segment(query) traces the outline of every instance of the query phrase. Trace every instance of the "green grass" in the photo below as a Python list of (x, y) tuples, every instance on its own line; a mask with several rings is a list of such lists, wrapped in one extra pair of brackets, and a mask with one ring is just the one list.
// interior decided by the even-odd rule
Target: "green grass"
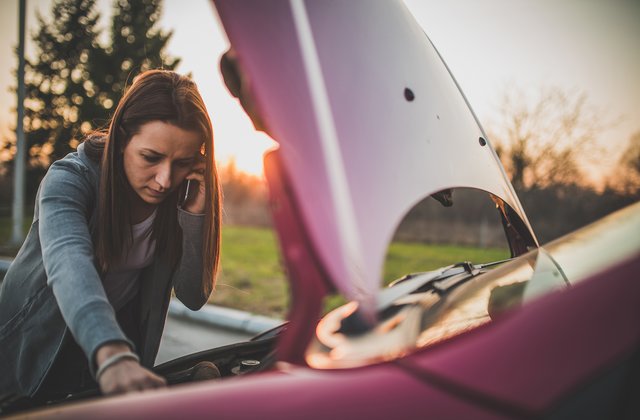
[(222, 231), (223, 239), (221, 258), (221, 271), (219, 275), (215, 293), (209, 302), (269, 316), (284, 317), (288, 303), (288, 285), (281, 267), (277, 242), (273, 231), (268, 229), (234, 226), (225, 226)]
[[(250, 311), (254, 313), (285, 318), (288, 301), (288, 284), (280, 263), (279, 249), (273, 231), (267, 229), (231, 226), (224, 226), (223, 231), (223, 246), (221, 258), (222, 271), (218, 281), (216, 292), (212, 298), (211, 303)], [(383, 278), (386, 284), (409, 273), (429, 270), (463, 261), (470, 261), (477, 263), (500, 260), (509, 257), (508, 249), (484, 249), (447, 245), (432, 245), (413, 243), (392, 243), (389, 249)], [(325, 310), (330, 310), (345, 301), (339, 297), (333, 296), (327, 299)]]
[(485, 248), (478, 248), (466, 246), (446, 245), (433, 245), (414, 243), (392, 243), (389, 248), (385, 265), (384, 277), (385, 284), (412, 272), (427, 271), (464, 261), (469, 261), (475, 264), (501, 260), (509, 258), (510, 254), (507, 249)]
[[(288, 285), (280, 260), (279, 248), (275, 234), (271, 229), (234, 226), (224, 226), (221, 260), (221, 268), (215, 292), (210, 299), (210, 303), (248, 311), (269, 316), (284, 318), (288, 307)], [(386, 284), (409, 273), (426, 271), (461, 261), (471, 261), (475, 263), (499, 260), (509, 257), (509, 250), (497, 249), (484, 249), (447, 245), (432, 245), (413, 243), (394, 243), (389, 247), (383, 278)], [(11, 236), (11, 218), (0, 218), (0, 255), (13, 256), (18, 249), (5, 246)], [(324, 309), (329, 310), (345, 301), (339, 297), (333, 296), (328, 298)], [(26, 218), (24, 227), (28, 228), (32, 218)]]

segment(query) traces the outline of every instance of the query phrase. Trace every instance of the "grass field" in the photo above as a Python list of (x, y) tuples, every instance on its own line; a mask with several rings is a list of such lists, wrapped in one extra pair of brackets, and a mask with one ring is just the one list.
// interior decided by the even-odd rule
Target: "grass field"
[[(254, 313), (270, 316), (284, 318), (288, 305), (288, 284), (280, 262), (279, 250), (274, 232), (269, 229), (234, 226), (224, 226), (223, 231), (223, 243), (221, 259), (221, 269), (215, 293), (210, 301), (218, 305), (247, 310)], [(385, 284), (408, 273), (429, 270), (462, 261), (471, 261), (475, 263), (499, 260), (509, 256), (508, 250), (500, 249), (483, 249), (446, 245), (432, 245), (413, 243), (393, 243), (389, 248), (384, 273)], [(11, 227), (9, 218), (0, 218), (0, 251), (4, 250), (5, 256), (12, 256), (10, 247), (2, 246), (10, 239)], [(326, 309), (334, 307), (342, 302), (341, 297), (328, 299)], [(25, 223), (30, 223), (30, 217)]]
[(223, 235), (223, 241), (221, 259), (221, 270), (216, 288), (216, 293), (212, 296), (211, 303), (249, 311), (255, 313), (271, 316), (284, 317), (288, 303), (288, 285), (281, 267), (278, 247), (274, 232), (269, 229), (233, 226), (225, 226), (222, 231)]
[[(245, 310), (269, 316), (285, 317), (288, 303), (288, 285), (281, 267), (279, 251), (274, 233), (268, 229), (227, 226), (223, 230), (223, 248), (221, 258), (222, 271), (218, 281), (217, 290), (211, 301), (216, 304)], [(463, 261), (470, 261), (477, 263), (500, 260), (509, 257), (509, 251), (505, 249), (484, 249), (446, 245), (432, 245), (413, 243), (393, 243), (389, 248), (384, 273), (384, 280), (386, 284), (406, 274), (413, 272), (425, 271)], [(325, 308), (329, 309), (341, 303), (341, 298), (330, 298)]]

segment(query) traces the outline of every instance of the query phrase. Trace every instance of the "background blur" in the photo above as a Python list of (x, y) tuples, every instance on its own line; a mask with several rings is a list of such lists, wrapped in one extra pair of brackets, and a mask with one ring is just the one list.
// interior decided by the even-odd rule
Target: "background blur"
[[(640, 2), (633, 0), (528, 0), (451, 0), (405, 0), (407, 6), (443, 56), (497, 150), (542, 244), (640, 198)], [(228, 94), (218, 70), (219, 57), (229, 46), (209, 0), (27, 0), (26, 76), (27, 94), (24, 124), (28, 144), (27, 227), (37, 186), (50, 163), (74, 149), (85, 133), (104, 126), (126, 86), (140, 70), (161, 67), (189, 73), (198, 84), (214, 124), (216, 152), (225, 194), (223, 272), (217, 297), (234, 307), (253, 297), (257, 312), (279, 314), (287, 304), (281, 301), (261, 309), (261, 297), (273, 292), (287, 294), (270, 223), (262, 170), (262, 154), (275, 143), (265, 135), (256, 131), (236, 100)], [(455, 192), (455, 206), (448, 210), (429, 198), (415, 207), (397, 230), (396, 242), (428, 246), (462, 246), (504, 253), (501, 228), (489, 201), (476, 205), (473, 191)], [(18, 0), (0, 1), (0, 255), (11, 256), (18, 248), (9, 244), (15, 145)], [(407, 271), (406, 259), (396, 267), (385, 272), (386, 279)], [(425, 270), (425, 248), (420, 248), (417, 269)], [(454, 263), (458, 253), (447, 248), (445, 252)], [(256, 255), (265, 257), (258, 264)]]

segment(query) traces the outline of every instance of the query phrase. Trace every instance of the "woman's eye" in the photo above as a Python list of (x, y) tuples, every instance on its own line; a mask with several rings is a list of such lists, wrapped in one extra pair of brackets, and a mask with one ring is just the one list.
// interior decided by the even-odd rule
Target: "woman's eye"
[(193, 165), (193, 161), (178, 161), (177, 164), (180, 167), (184, 168), (191, 167)]
[(142, 155), (143, 159), (148, 162), (150, 163), (154, 163), (158, 162), (160, 158), (156, 156), (148, 155)]

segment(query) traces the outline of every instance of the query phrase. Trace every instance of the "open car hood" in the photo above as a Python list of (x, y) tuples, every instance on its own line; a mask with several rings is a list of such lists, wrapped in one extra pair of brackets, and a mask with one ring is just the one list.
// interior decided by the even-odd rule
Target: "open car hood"
[[(330, 1), (276, 0), (265, 1), (213, 0), (230, 42), (237, 79), (233, 90), (258, 127), (269, 133), (280, 145), (266, 157), (265, 171), (275, 205), (274, 215), (291, 281), (306, 284), (293, 287), (295, 293), (313, 281), (301, 265), (299, 252), (307, 252), (320, 277), (350, 299), (359, 301), (365, 316), (374, 317), (376, 292), (380, 288), (386, 251), (399, 222), (412, 207), (426, 197), (446, 189), (464, 187), (479, 189), (491, 194), (502, 216), (512, 254), (517, 255), (538, 244), (520, 203), (494, 151), (465, 98), (436, 49), (401, 1), (334, 2)], [(299, 224), (294, 236), (285, 232), (295, 223)], [(278, 216), (281, 204), (288, 209)], [(305, 299), (323, 299), (312, 295)]]

